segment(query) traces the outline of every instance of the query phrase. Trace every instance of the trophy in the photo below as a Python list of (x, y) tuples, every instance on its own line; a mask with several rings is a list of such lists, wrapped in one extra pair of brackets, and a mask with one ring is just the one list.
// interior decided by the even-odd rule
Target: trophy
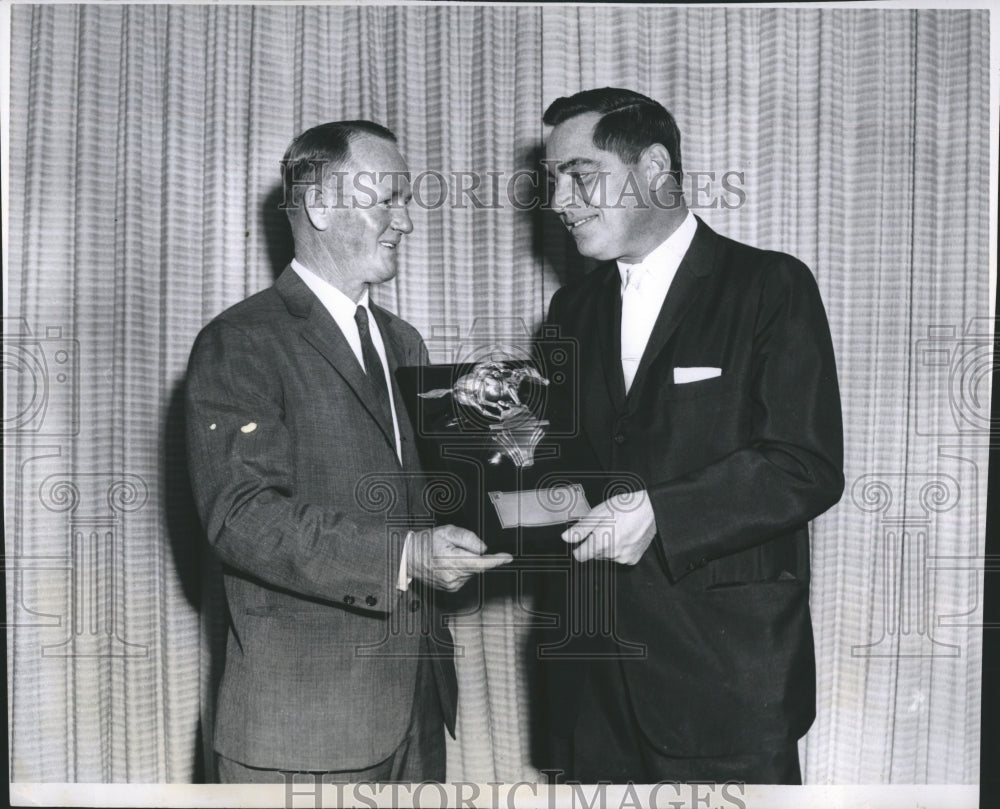
[[(487, 426), (492, 435), (492, 440), (501, 447), (489, 457), (489, 464), (498, 465), (506, 455), (518, 468), (533, 466), (535, 450), (549, 421), (537, 418), (530, 409), (519, 397), (520, 386), (526, 381), (545, 386), (550, 382), (531, 366), (515, 366), (509, 362), (498, 360), (486, 360), (476, 364), (471, 371), (459, 377), (451, 388), (440, 388), (417, 394), (420, 398), (435, 399), (451, 395), (459, 408), (469, 409), (490, 422)], [(471, 420), (461, 410), (447, 426), (458, 427)], [(478, 427), (472, 419), (471, 427)]]
[(582, 485), (560, 474), (565, 455), (545, 433), (551, 422), (544, 417), (545, 393), (551, 382), (529, 361), (495, 352), (475, 363), (402, 367), (396, 375), (414, 427), (417, 446), (426, 472), (447, 474), (462, 479), (465, 500), (459, 512), (441, 515), (478, 533), (492, 550), (508, 550), (518, 555), (541, 552), (545, 547), (561, 550), (564, 545), (558, 537), (566, 524), (582, 517), (590, 510)]

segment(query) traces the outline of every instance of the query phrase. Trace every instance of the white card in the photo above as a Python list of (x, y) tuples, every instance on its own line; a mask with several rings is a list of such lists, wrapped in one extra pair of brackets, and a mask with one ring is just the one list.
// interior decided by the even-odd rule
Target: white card
[(580, 484), (566, 484), (543, 489), (508, 492), (492, 491), (488, 494), (495, 508), (502, 528), (547, 526), (575, 521), (586, 515), (591, 509), (587, 501), (583, 488)]

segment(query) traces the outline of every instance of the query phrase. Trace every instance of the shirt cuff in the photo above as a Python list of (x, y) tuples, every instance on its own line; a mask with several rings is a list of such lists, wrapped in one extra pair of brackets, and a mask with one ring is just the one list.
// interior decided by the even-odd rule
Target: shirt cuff
[(407, 591), (412, 580), (412, 576), (408, 575), (407, 564), (407, 553), (409, 545), (414, 536), (414, 531), (408, 531), (403, 544), (399, 570), (396, 586), (398, 590)]

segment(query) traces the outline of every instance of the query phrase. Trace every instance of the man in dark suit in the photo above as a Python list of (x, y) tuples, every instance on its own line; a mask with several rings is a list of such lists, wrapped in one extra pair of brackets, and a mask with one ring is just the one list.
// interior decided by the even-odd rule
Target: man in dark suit
[(287, 773), (310, 772), (328, 781), (423, 781), (444, 779), (444, 723), (454, 733), (456, 684), (449, 642), (433, 610), (428, 587), (456, 590), (473, 574), (510, 560), (506, 555), (483, 555), (485, 545), (471, 532), (451, 526), (427, 527), (414, 435), (392, 374), (399, 366), (426, 363), (428, 353), (414, 328), (369, 301), (369, 286), (395, 277), (401, 240), (413, 227), (406, 208), (410, 193), (407, 168), (390, 130), (364, 120), (323, 124), (297, 136), (285, 154), (286, 201), (296, 256), (273, 286), (226, 310), (205, 327), (192, 350), (187, 381), (187, 434), (193, 490), (209, 542), (222, 561), (229, 621), (225, 668), (218, 697), (214, 743), (222, 782), (284, 782)]
[(809, 522), (837, 502), (843, 490), (841, 412), (833, 351), (825, 314), (813, 276), (804, 264), (785, 254), (756, 249), (720, 236), (689, 212), (683, 199), (679, 132), (670, 114), (654, 100), (628, 90), (604, 88), (556, 100), (547, 111), (546, 165), (553, 183), (553, 207), (583, 254), (606, 263), (553, 295), (548, 321), (579, 346), (574, 413), (580, 428), (573, 456), (583, 468), (642, 482), (630, 492), (610, 495), (563, 535), (576, 561), (602, 592), (585, 591), (569, 609), (591, 611), (595, 599), (612, 597), (610, 631), (580, 647), (588, 662), (569, 665), (549, 692), (573, 685), (552, 728), (553, 766), (564, 768), (569, 779), (651, 782), (692, 780), (799, 783), (797, 741), (811, 725), (815, 711), (815, 663), (809, 608)]

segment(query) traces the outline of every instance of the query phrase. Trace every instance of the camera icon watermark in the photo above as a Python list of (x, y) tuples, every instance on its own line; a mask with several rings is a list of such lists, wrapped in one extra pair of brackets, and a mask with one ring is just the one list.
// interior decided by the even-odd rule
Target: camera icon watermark
[(579, 352), (576, 340), (563, 336), (557, 326), (545, 324), (534, 334), (521, 317), (480, 317), (475, 319), (465, 333), (458, 325), (442, 324), (432, 325), (430, 336), (426, 341), (429, 352), (436, 362), (466, 369), (482, 362), (501, 361), (533, 367), (544, 380), (545, 384), (525, 384), (519, 388), (524, 403), (531, 411), (547, 417), (549, 403), (558, 400), (560, 407), (559, 417), (546, 426), (546, 434), (551, 437), (576, 433), (578, 428), (579, 378)]
[(35, 334), (24, 318), (4, 318), (2, 351), (4, 383), (8, 392), (3, 419), (3, 430), (6, 435), (27, 434), (49, 436), (77, 435), (79, 431), (79, 347), (77, 341), (66, 336), (62, 327), (49, 325)]
[(916, 433), (920, 435), (944, 437), (988, 432), (996, 424), (990, 413), (990, 387), (993, 374), (1000, 370), (1000, 360), (994, 359), (989, 318), (972, 318), (962, 332), (957, 325), (936, 325), (928, 327), (927, 337), (917, 340), (915, 353), (916, 397)]

